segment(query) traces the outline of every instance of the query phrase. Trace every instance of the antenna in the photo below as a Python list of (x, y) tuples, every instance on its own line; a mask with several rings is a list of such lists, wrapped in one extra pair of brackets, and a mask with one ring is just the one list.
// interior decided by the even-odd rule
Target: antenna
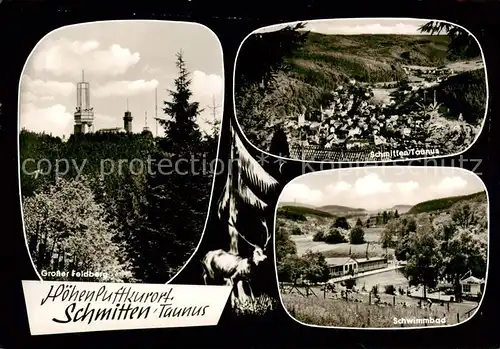
[(82, 70), (82, 82), (85, 82), (84, 75), (84, 70)]
[(145, 111), (145, 127), (147, 130), (147, 111)]
[(212, 110), (212, 115), (214, 119), (215, 120), (217, 116), (217, 110), (222, 107), (216, 103), (216, 99), (214, 94), (212, 97), (212, 105), (208, 107)]
[(155, 121), (156, 133), (156, 137), (158, 137), (158, 118), (157, 111), (158, 107), (157, 98), (157, 88), (155, 88)]
[(129, 107), (128, 98), (126, 100), (126, 111), (129, 111)]

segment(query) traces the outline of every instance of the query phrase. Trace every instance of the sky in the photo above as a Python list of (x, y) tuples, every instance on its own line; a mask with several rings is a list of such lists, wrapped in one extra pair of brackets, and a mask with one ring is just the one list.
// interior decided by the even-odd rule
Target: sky
[[(221, 118), (224, 92), (223, 56), (219, 41), (215, 34), (206, 27), (191, 23), (156, 21), (111, 21), (88, 23), (64, 27), (50, 33), (41, 40), (27, 60), (20, 84), (20, 126), (33, 131), (51, 133), (55, 136), (69, 136), (73, 131), (76, 102), (76, 83), (82, 79), (82, 70), (86, 71), (84, 80), (90, 83), (90, 101), (95, 113), (94, 129), (123, 127), (123, 117), (128, 105), (133, 117), (132, 132), (141, 132), (146, 123), (145, 113), (148, 117), (147, 123), (152, 132), (156, 133), (155, 119), (155, 88), (158, 95), (158, 117), (165, 117), (162, 110), (163, 101), (171, 100), (167, 90), (174, 88), (174, 80), (177, 76), (176, 53), (182, 50), (192, 80), (191, 89), (193, 93), (190, 101), (198, 101), (205, 110), (198, 119), (201, 130), (209, 130), (207, 122), (214, 121), (214, 115), (209, 106), (218, 105), (216, 118)], [(164, 135), (162, 127), (158, 126), (158, 135)]]
[[(418, 31), (418, 28), (431, 20), (411, 19), (394, 19), (377, 18), (373, 19), (340, 19), (318, 20), (307, 22), (304, 30), (325, 34), (349, 35), (370, 34), (388, 34), (411, 35), (427, 35)], [(295, 23), (286, 23), (260, 29), (257, 32), (264, 32), (275, 31), (287, 26)]]
[(441, 167), (362, 167), (321, 171), (303, 175), (291, 181), (285, 186), (279, 199), (280, 202), (294, 202), (316, 206), (337, 205), (374, 210), (391, 208), (396, 205), (414, 205), (424, 201), (445, 197), (471, 194), (485, 190), (484, 184), (475, 174), (459, 168)]

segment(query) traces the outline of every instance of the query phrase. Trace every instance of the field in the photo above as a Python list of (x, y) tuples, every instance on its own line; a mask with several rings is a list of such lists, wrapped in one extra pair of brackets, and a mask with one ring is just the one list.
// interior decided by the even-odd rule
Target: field
[[(367, 244), (356, 245), (352, 245), (348, 243), (334, 244), (329, 244), (319, 241), (313, 241), (312, 236), (308, 234), (309, 235), (293, 235), (291, 238), (295, 243), (297, 247), (297, 254), (301, 255), (308, 250), (315, 252), (321, 252), (326, 258), (339, 257), (344, 257), (349, 256), (349, 250), (354, 257), (364, 257), (365, 255)], [(383, 249), (379, 244), (380, 234), (383, 228), (365, 228), (365, 241), (370, 242), (369, 251), (370, 256), (377, 257), (384, 255), (387, 249)], [(387, 252), (393, 252), (393, 249), (388, 249)]]
[[(336, 218), (330, 218), (309, 214), (306, 220), (302, 220), (294, 221), (286, 218), (281, 215), (278, 219), (278, 224), (288, 230), (300, 229), (301, 235), (292, 234), (291, 237), (296, 246), (298, 255), (301, 255), (308, 250), (315, 252), (321, 252), (326, 258), (349, 256), (349, 250), (354, 257), (365, 257), (366, 253), (367, 244), (353, 245), (348, 243), (330, 244), (320, 241), (313, 241), (314, 233), (318, 231), (327, 231)], [(387, 253), (392, 254), (394, 249), (387, 249), (382, 248), (379, 242), (383, 227), (372, 227), (368, 228), (364, 228), (365, 234), (365, 239), (370, 245), (368, 251), (369, 255), (373, 257), (383, 256)], [(359, 215), (348, 219), (348, 221), (353, 227), (358, 217), (366, 220), (364, 215)], [(304, 212), (300, 207), (299, 212)]]
[[(324, 326), (347, 327), (368, 327), (375, 328), (410, 327), (409, 323), (404, 326), (394, 324), (394, 318), (416, 318), (423, 319), (432, 317), (441, 318), (446, 317), (446, 325), (452, 325), (463, 321), (468, 317), (467, 312), (474, 308), (477, 304), (472, 302), (466, 303), (450, 303), (449, 311), (446, 305), (435, 305), (431, 310), (414, 307), (417, 301), (408, 297), (398, 296), (397, 303), (406, 302), (408, 307), (368, 305), (367, 296), (357, 296), (362, 302), (348, 301), (340, 299), (323, 298), (322, 291), (316, 288), (315, 292), (318, 297), (313, 296), (305, 297), (298, 294), (282, 293), (282, 300), (285, 307), (294, 318), (303, 323)], [(382, 301), (392, 304), (392, 296), (386, 295), (381, 295)], [(420, 327), (424, 325), (412, 325)]]

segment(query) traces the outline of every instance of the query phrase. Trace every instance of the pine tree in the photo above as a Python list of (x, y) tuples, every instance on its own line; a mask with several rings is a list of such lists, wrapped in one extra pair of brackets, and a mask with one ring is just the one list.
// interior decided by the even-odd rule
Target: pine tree
[(192, 92), (189, 87), (191, 82), (182, 53), (178, 52), (176, 64), (180, 75), (175, 79), (176, 90), (169, 90), (173, 101), (165, 103), (164, 111), (171, 119), (161, 123), (165, 129), (165, 138), (160, 141), (160, 148), (156, 154), (152, 154), (152, 173), (147, 175), (146, 202), (143, 209), (145, 217), (143, 225), (137, 228), (136, 239), (138, 266), (136, 270), (136, 276), (146, 282), (168, 282), (180, 269), (195, 250), (203, 231), (209, 204), (212, 180), (212, 175), (192, 166), (191, 158), (200, 160), (201, 152), (207, 150), (195, 118), (200, 114), (199, 102), (190, 102)]
[(178, 154), (182, 152), (197, 149), (201, 139), (201, 134), (197, 122), (197, 117), (203, 110), (199, 108), (199, 102), (189, 102), (193, 92), (190, 89), (191, 82), (182, 51), (176, 54), (177, 59), (176, 64), (178, 71), (178, 77), (174, 80), (175, 90), (168, 90), (173, 101), (164, 101), (165, 106), (163, 109), (166, 115), (170, 117), (170, 120), (159, 120), (160, 124), (165, 127), (165, 139), (162, 143), (162, 147), (165, 151)]

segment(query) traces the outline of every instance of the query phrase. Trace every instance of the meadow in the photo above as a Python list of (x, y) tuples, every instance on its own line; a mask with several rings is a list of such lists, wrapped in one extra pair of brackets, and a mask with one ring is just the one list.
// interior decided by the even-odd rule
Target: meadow
[[(325, 217), (313, 213), (318, 210), (309, 209), (305, 212), (310, 212), (306, 220), (291, 220), (286, 218), (278, 217), (278, 225), (292, 232), (291, 239), (296, 245), (298, 255), (302, 255), (307, 251), (319, 252), (327, 258), (340, 257), (348, 257), (350, 252), (353, 257), (365, 257), (367, 248), (367, 243), (369, 243), (368, 250), (369, 255), (373, 257), (380, 257), (395, 252), (390, 248), (386, 249), (381, 246), (380, 242), (381, 234), (384, 228), (379, 226), (364, 228), (366, 244), (352, 244), (348, 243), (328, 244), (322, 241), (313, 241), (314, 234), (319, 231), (328, 231), (335, 220), (334, 216), (330, 217)], [(364, 215), (355, 215), (348, 219), (349, 225), (354, 226), (357, 219), (365, 220), (368, 217)]]
[[(463, 321), (473, 314), (467, 315), (468, 311), (474, 308), (477, 304), (471, 303), (463, 304), (451, 303), (448, 311), (447, 306), (435, 305), (431, 310), (410, 306), (406, 307), (398, 306), (390, 306), (368, 305), (366, 300), (362, 302), (347, 301), (340, 299), (323, 298), (322, 293), (318, 288), (317, 297), (313, 296), (306, 297), (296, 294), (282, 293), (282, 301), (288, 312), (297, 320), (306, 324), (337, 327), (375, 328), (420, 327), (425, 325), (398, 325), (394, 323), (394, 318), (417, 318), (421, 319), (430, 318), (441, 318), (446, 317), (446, 325), (452, 325)], [(417, 302), (407, 297), (397, 297), (398, 302)], [(392, 296), (380, 295), (384, 301), (392, 302)], [(434, 324), (427, 324), (427, 326), (437, 326)]]

